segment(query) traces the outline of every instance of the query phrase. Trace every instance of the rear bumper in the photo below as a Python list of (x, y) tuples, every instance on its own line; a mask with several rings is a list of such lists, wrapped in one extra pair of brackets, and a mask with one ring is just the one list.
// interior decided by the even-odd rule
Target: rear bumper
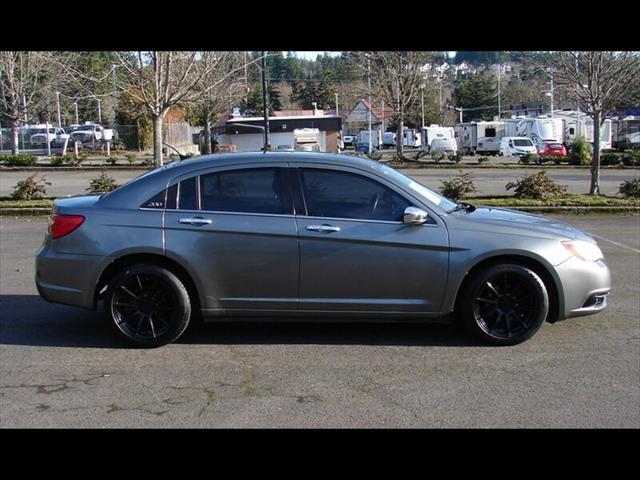
[(104, 257), (58, 253), (53, 252), (44, 245), (36, 254), (35, 267), (35, 279), (36, 287), (41, 297), (50, 302), (82, 307), (89, 309), (95, 309), (95, 288), (97, 280), (96, 276), (100, 265), (105, 261)]

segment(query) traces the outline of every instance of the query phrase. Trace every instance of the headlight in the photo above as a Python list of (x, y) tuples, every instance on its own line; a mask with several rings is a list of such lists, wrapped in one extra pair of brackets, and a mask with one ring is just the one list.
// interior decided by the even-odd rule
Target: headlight
[(563, 246), (573, 255), (581, 260), (594, 262), (604, 258), (601, 250), (596, 244), (584, 241), (565, 241), (567, 242), (562, 242)]

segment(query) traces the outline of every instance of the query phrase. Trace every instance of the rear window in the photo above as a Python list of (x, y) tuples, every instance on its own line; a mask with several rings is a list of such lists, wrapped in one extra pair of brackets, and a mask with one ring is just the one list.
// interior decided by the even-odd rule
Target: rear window
[(533, 144), (530, 140), (520, 139), (516, 139), (514, 140), (513, 141), (515, 146), (532, 146)]

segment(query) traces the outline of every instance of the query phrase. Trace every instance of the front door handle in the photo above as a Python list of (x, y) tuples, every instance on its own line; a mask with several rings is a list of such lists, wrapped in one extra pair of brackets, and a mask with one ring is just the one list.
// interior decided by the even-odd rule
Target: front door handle
[(212, 224), (212, 220), (198, 217), (193, 217), (195, 218), (181, 218), (179, 219), (179, 223), (184, 224), (199, 225)]
[(340, 227), (333, 226), (329, 225), (310, 225), (305, 228), (309, 231), (313, 231), (327, 233), (338, 232), (341, 230)]

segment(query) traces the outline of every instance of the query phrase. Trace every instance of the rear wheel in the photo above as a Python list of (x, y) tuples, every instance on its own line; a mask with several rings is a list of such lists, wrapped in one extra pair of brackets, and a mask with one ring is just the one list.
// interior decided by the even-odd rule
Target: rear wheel
[(145, 347), (158, 347), (172, 342), (179, 338), (188, 326), (191, 313), (191, 304), (187, 290), (179, 278), (169, 270), (155, 265), (137, 264), (126, 268), (114, 277), (107, 291), (104, 301), (105, 312), (117, 334), (133, 345)]
[(536, 333), (546, 318), (549, 307), (549, 298), (544, 282), (535, 272), (521, 265), (513, 264), (502, 264), (487, 268), (474, 275), (466, 286), (462, 296), (461, 311), (463, 323), (469, 332), (481, 340), (494, 345), (515, 345), (528, 339)]

